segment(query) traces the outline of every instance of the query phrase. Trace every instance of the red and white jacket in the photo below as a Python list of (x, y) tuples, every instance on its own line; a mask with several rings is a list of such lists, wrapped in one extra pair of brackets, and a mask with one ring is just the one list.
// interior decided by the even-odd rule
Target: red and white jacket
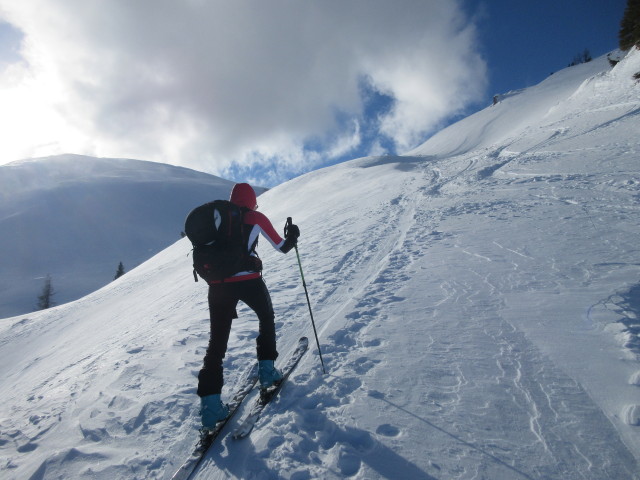
[[(256, 211), (258, 206), (255, 192), (249, 184), (243, 183), (239, 183), (234, 186), (231, 194), (230, 201), (238, 206), (243, 207), (249, 210), (244, 213), (243, 218), (245, 229), (246, 248), (250, 255), (258, 258), (257, 254), (255, 250), (260, 235), (266, 238), (273, 247), (283, 253), (287, 253), (294, 245), (282, 238), (276, 231), (268, 217), (260, 212)], [(235, 282), (259, 278), (261, 275), (260, 271), (242, 271), (222, 281), (214, 282), (209, 283)]]

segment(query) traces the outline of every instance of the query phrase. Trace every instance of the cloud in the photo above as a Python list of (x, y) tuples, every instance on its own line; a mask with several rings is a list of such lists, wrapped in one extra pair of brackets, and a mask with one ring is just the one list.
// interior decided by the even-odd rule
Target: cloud
[[(485, 85), (485, 64), (477, 51), (474, 26), (462, 11), (461, 2), (432, 0), (305, 1), (148, 0), (128, 1), (68, 0), (64, 2), (0, 0), (0, 15), (23, 32), (21, 71), (13, 73), (13, 98), (35, 92), (39, 102), (31, 102), (28, 114), (50, 119), (30, 134), (31, 140), (14, 148), (25, 152), (55, 150), (106, 156), (127, 156), (184, 165), (216, 173), (255, 166), (272, 167), (289, 174), (304, 171), (363, 147), (363, 139), (382, 135), (400, 151), (413, 147), (450, 115), (458, 112), (481, 95)], [(362, 117), (369, 112), (362, 85), (393, 100), (390, 108), (376, 114), (374, 121)], [(12, 128), (28, 129), (28, 121), (22, 120)], [(365, 123), (370, 131), (365, 135), (359, 129)], [(7, 83), (5, 70), (0, 81)]]

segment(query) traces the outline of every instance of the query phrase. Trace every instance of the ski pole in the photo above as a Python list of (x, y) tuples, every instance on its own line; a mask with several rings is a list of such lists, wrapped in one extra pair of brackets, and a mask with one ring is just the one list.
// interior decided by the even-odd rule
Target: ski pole
[[(322, 354), (312, 310), (305, 280), (303, 272), (299, 253), (297, 243), (294, 247), (296, 254), (302, 282), (304, 289), (309, 311), (314, 333), (317, 346), (322, 367), (323, 374), (326, 374), (325, 366), (323, 360)], [(288, 216), (287, 221), (285, 228), (285, 237), (287, 237), (288, 231), (291, 224), (292, 226), (292, 218)]]

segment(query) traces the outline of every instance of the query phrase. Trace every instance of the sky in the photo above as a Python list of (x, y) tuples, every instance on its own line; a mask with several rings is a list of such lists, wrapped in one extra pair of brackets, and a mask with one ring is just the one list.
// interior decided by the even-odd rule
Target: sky
[(450, 123), (490, 104), (493, 94), (531, 86), (567, 65), (586, 48), (595, 58), (617, 47), (617, 34), (626, 0), (577, 0), (521, 2), (502, 0), (381, 0), (296, 2), (291, 0), (257, 1), (151, 0), (129, 1), (67, 0), (55, 3), (45, 0), (0, 0), (0, 165), (19, 159), (66, 153), (97, 156), (134, 158), (185, 166), (235, 180), (273, 186), (305, 172), (353, 158), (407, 152)]

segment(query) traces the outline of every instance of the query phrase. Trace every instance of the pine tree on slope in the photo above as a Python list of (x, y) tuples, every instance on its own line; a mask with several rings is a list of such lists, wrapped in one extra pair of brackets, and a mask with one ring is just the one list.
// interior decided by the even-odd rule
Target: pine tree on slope
[(640, 49), (640, 0), (627, 0), (627, 4), (621, 23), (619, 34), (619, 46), (621, 50), (630, 50), (634, 45)]
[(55, 304), (52, 299), (53, 295), (55, 294), (54, 290), (52, 286), (51, 276), (48, 274), (45, 281), (41, 295), (38, 296), (38, 300), (37, 309), (40, 310), (47, 309), (53, 307)]
[(123, 275), (124, 275), (125, 272), (124, 267), (122, 262), (120, 262), (118, 266), (116, 274), (114, 278), (114, 280), (117, 279)]

